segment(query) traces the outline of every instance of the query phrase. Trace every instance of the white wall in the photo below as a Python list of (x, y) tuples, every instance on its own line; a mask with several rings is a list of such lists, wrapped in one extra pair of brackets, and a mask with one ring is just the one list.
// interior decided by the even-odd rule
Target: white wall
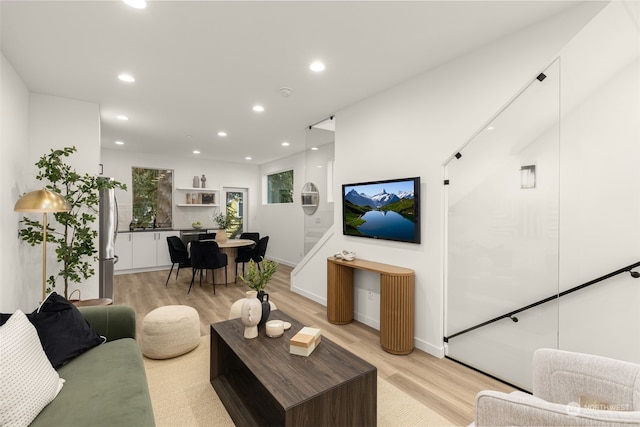
[[(602, 7), (588, 2), (538, 25), (528, 28), (337, 113), (334, 176), (334, 197), (338, 197), (341, 184), (379, 179), (420, 176), (422, 180), (422, 245), (367, 240), (341, 236), (341, 207), (336, 202), (334, 234), (305, 266), (293, 273), (292, 289), (322, 303), (326, 303), (326, 257), (341, 249), (354, 249), (360, 258), (412, 268), (416, 271), (416, 299), (415, 342), (417, 347), (437, 356), (443, 356), (443, 215), (442, 164), (452, 154), (529, 80), (548, 65), (566, 42)], [(377, 328), (379, 323), (379, 278), (372, 274), (358, 272), (355, 279), (356, 319)], [(375, 293), (373, 302), (366, 299), (367, 289)]]
[[(77, 147), (77, 152), (64, 160), (80, 174), (97, 175), (99, 171), (100, 129), (100, 113), (98, 104), (35, 93), (30, 93), (29, 123), (29, 153), (28, 158), (29, 168), (27, 172), (30, 181), (28, 191), (43, 187), (43, 183), (38, 181), (34, 178), (38, 171), (35, 164), (41, 156), (49, 153), (51, 149), (59, 149), (72, 146)], [(92, 263), (96, 274), (85, 282), (79, 284), (69, 283), (69, 293), (78, 288), (83, 299), (97, 298), (99, 285), (98, 266), (97, 261)], [(47, 248), (47, 276), (54, 274), (62, 268), (57, 265), (54, 247), (50, 244)], [(55, 289), (59, 294), (64, 294), (64, 282), (59, 277)], [(47, 217), (51, 224), (56, 223), (52, 214)], [(40, 258), (37, 258), (37, 264), (41, 269)], [(43, 247), (38, 246), (37, 250), (41, 251)], [(41, 283), (40, 275), (38, 282)]]
[[(226, 187), (247, 188), (249, 201), (248, 207), (247, 230), (253, 229), (257, 224), (260, 190), (258, 176), (258, 166), (220, 162), (188, 157), (180, 158), (157, 154), (145, 154), (114, 149), (101, 149), (101, 162), (103, 166), (103, 175), (111, 177), (127, 185), (127, 191), (117, 190), (116, 195), (122, 212), (131, 208), (132, 200), (131, 184), (132, 167), (163, 168), (174, 170), (174, 187), (193, 187), (193, 177), (205, 175), (207, 179), (206, 184), (207, 188), (221, 190), (220, 197), (224, 197), (222, 190)], [(191, 224), (196, 221), (201, 221), (204, 227), (218, 229), (212, 217), (220, 208), (194, 207), (177, 207), (174, 203), (183, 203), (184, 193), (174, 191), (173, 223), (174, 229), (192, 229)]]
[[(259, 208), (259, 231), (262, 236), (270, 236), (267, 252), (268, 258), (293, 267), (302, 259), (304, 250), (303, 241), (304, 218), (300, 198), (300, 190), (305, 182), (305, 159), (304, 152), (275, 161), (260, 166), (261, 192), (262, 196)], [(294, 192), (293, 203), (271, 204), (266, 204), (266, 176), (275, 173), (287, 170), (294, 170)]]
[[(34, 179), (37, 172), (36, 161), (51, 149), (75, 145), (79, 151), (68, 162), (81, 173), (96, 173), (98, 169), (99, 147), (99, 110), (96, 104), (39, 94), (31, 93), (3, 55), (2, 60), (2, 129), (0, 138), (3, 185), (2, 192), (2, 232), (8, 239), (2, 250), (2, 268), (3, 280), (0, 286), (0, 306), (3, 311), (13, 311), (18, 308), (28, 311), (33, 310), (41, 299), (42, 273), (42, 246), (31, 247), (17, 237), (21, 215), (12, 211), (13, 207), (20, 195), (44, 186)], [(96, 276), (80, 286), (84, 298), (97, 297), (98, 281)], [(54, 249), (50, 246), (47, 255), (47, 275), (57, 272)], [(56, 290), (63, 293), (63, 284), (59, 281)], [(30, 214), (36, 219), (43, 218), (38, 214)], [(53, 218), (49, 215), (52, 224)]]
[(14, 204), (23, 193), (28, 189), (25, 180), (27, 175), (25, 171), (29, 164), (27, 160), (28, 154), (29, 92), (23, 82), (5, 56), (1, 53), (0, 76), (0, 160), (1, 164), (0, 171), (0, 229), (5, 241), (0, 249), (0, 312), (12, 312), (19, 308), (26, 312), (32, 311), (41, 294), (41, 282), (36, 274), (34, 279), (28, 272), (40, 270), (40, 258), (26, 249), (33, 249), (21, 243), (18, 236), (20, 214), (13, 211)]

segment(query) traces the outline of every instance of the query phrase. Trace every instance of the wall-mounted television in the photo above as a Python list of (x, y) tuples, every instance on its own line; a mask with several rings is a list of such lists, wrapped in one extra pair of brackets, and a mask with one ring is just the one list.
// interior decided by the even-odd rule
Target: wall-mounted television
[(374, 181), (342, 185), (343, 229), (343, 235), (416, 243), (420, 243), (421, 234), (420, 229), (420, 177)]

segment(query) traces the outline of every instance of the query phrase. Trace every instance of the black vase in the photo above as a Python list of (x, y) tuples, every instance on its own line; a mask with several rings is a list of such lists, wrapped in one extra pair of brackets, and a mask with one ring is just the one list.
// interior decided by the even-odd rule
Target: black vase
[(268, 320), (271, 310), (269, 300), (269, 295), (263, 291), (257, 293), (257, 298), (261, 301), (262, 307), (262, 316), (260, 321), (258, 324), (258, 329), (265, 325)]

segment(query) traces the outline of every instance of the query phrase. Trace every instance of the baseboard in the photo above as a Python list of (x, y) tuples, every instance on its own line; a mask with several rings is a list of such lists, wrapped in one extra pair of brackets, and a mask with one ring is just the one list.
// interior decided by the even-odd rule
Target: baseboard
[(171, 268), (171, 264), (166, 266), (159, 266), (143, 268), (138, 268), (123, 270), (116, 270), (114, 271), (114, 275), (130, 274), (137, 273), (150, 272), (157, 271), (168, 270)]
[(363, 315), (360, 313), (355, 313), (354, 311), (354, 320), (355, 320), (368, 326), (374, 329), (379, 331), (380, 329), (380, 324), (379, 319), (376, 319), (369, 316)]
[(296, 264), (291, 262), (287, 260), (282, 259), (275, 257), (273, 257), (269, 256), (268, 259), (276, 262), (279, 264), (280, 264), (293, 268), (297, 267), (296, 266)]
[(441, 359), (445, 357), (445, 352), (443, 346), (437, 346), (422, 340), (414, 338), (414, 344), (416, 348), (421, 350), (433, 356)]
[(322, 305), (326, 307), (327, 303), (326, 297), (317, 295), (309, 292), (303, 289), (293, 286), (289, 289), (294, 292)]

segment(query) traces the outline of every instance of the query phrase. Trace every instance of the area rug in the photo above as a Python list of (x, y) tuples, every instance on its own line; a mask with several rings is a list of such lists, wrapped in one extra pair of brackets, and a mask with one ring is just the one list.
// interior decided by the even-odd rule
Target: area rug
[[(144, 363), (157, 427), (194, 426), (211, 426), (218, 427), (235, 426), (209, 382), (209, 353), (210, 339), (205, 335), (196, 349), (182, 356), (165, 360), (144, 359)], [(453, 424), (383, 379), (378, 378), (378, 426), (449, 426)]]

